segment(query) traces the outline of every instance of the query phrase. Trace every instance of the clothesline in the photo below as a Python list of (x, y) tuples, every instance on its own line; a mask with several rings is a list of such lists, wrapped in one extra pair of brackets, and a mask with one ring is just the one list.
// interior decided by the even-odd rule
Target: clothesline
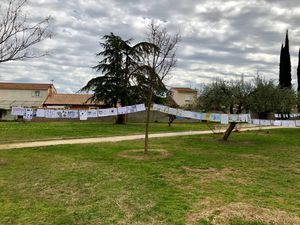
[[(12, 107), (11, 113), (12, 115), (21, 116), (26, 120), (32, 120), (33, 117), (41, 118), (58, 119), (68, 119), (66, 118), (75, 119), (86, 120), (89, 118), (94, 118), (112, 116), (141, 112), (146, 110), (145, 104), (138, 104), (134, 105), (116, 108), (97, 109), (83, 110), (70, 110), (48, 109), (37, 109), (18, 107)], [(207, 113), (189, 111), (181, 109), (174, 108), (163, 105), (157, 104), (153, 104), (152, 110), (181, 117), (193, 119), (203, 121), (207, 121), (218, 122), (222, 124), (227, 124), (231, 122), (242, 123), (247, 123), (256, 125), (269, 126), (275, 126), (300, 127), (300, 120), (272, 120), (256, 119), (252, 119), (250, 114), (235, 114), (213, 113), (205, 112)]]

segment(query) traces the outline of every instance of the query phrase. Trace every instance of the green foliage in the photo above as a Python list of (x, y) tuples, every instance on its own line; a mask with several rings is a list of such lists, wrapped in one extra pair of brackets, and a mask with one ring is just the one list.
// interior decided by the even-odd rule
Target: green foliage
[(267, 114), (272, 112), (283, 113), (290, 113), (292, 108), (296, 105), (297, 101), (296, 94), (293, 90), (285, 88), (283, 89), (276, 85), (273, 81), (269, 81), (259, 78), (255, 79), (255, 87), (249, 98), (249, 104), (251, 111), (257, 113), (263, 117)]
[(243, 81), (232, 81), (230, 82), (222, 80), (216, 80), (210, 84), (206, 85), (203, 90), (199, 99), (198, 98), (198, 103), (200, 107), (207, 111), (211, 111), (212, 110), (217, 111), (221, 111), (227, 113), (239, 113), (248, 109), (248, 97), (251, 92), (252, 88), (250, 84)]
[(275, 111), (277, 107), (277, 103), (278, 103), (277, 99), (279, 88), (275, 85), (273, 81), (268, 81), (260, 78), (256, 78), (255, 83), (255, 87), (253, 91), (250, 96), (249, 101), (250, 108), (252, 112), (255, 112), (259, 114), (266, 114)]
[(255, 112), (262, 116), (272, 112), (281, 113), (290, 113), (293, 107), (295, 107), (297, 103), (297, 96), (294, 90), (278, 87), (273, 81), (269, 80), (269, 81), (258, 77), (253, 81), (248, 82), (240, 81), (231, 82), (220, 80), (215, 81), (205, 86), (198, 100), (198, 104), (203, 109), (207, 111), (213, 111), (211, 110), (221, 111), (227, 113), (239, 113), (245, 111)]
[(123, 106), (136, 103), (140, 101), (140, 95), (139, 87), (134, 83), (136, 74), (139, 69), (142, 55), (151, 51), (157, 47), (152, 44), (145, 42), (141, 42), (135, 45), (131, 46), (131, 40), (123, 40), (122, 38), (111, 33), (110, 35), (106, 35), (102, 38), (106, 40), (100, 44), (103, 50), (96, 55), (102, 58), (97, 65), (92, 68), (101, 73), (103, 75), (92, 79), (80, 91), (93, 91), (94, 95), (92, 100), (99, 101), (104, 101), (104, 103), (110, 106), (116, 106), (119, 101)]

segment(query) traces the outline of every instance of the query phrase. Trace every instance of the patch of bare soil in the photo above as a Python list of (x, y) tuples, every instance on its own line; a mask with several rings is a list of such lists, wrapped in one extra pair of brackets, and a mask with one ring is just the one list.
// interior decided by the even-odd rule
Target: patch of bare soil
[[(247, 221), (260, 222), (269, 224), (280, 225), (300, 225), (300, 219), (297, 215), (291, 214), (281, 210), (271, 209), (252, 206), (252, 205), (240, 202), (232, 203), (222, 206), (216, 206), (220, 204), (215, 202), (204, 201), (200, 205), (200, 207), (204, 209), (197, 212), (193, 212), (187, 215), (187, 225), (196, 225), (198, 220), (203, 219), (207, 221), (213, 225), (228, 225), (230, 220), (231, 219), (236, 218)], [(198, 208), (199, 206), (195, 206)]]
[(201, 168), (184, 166), (181, 168), (190, 173), (197, 173), (202, 175), (202, 177), (205, 177), (209, 179), (210, 180), (224, 180), (230, 176), (231, 176), (238, 173), (237, 172), (235, 169), (231, 168), (224, 168), (220, 169), (216, 168)]
[(130, 150), (124, 151), (119, 153), (119, 156), (126, 158), (134, 159), (139, 160), (156, 160), (168, 158), (170, 155), (171, 154), (167, 151), (163, 149), (149, 149), (147, 153), (144, 153), (144, 149), (139, 149), (135, 150)]
[(8, 160), (4, 159), (5, 158), (0, 158), (0, 166), (5, 165), (9, 164), (8, 163)]
[(251, 154), (240, 154), (242, 155), (238, 155), (242, 158), (251, 159), (256, 160), (261, 160), (259, 159), (264, 160), (270, 159), (269, 158), (269, 157), (261, 155)]

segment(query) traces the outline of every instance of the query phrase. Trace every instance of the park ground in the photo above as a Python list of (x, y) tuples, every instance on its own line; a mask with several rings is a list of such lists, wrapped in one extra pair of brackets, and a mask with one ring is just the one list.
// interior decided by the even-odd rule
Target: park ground
[[(81, 138), (98, 137), (115, 136), (139, 134), (143, 134), (145, 131), (145, 124), (141, 123), (128, 123), (125, 125), (117, 125), (117, 124), (94, 121), (73, 121), (69, 122), (65, 121), (63, 122), (4, 122), (0, 123), (0, 144), (18, 142), (22, 142), (46, 140), (60, 139)], [(176, 132), (181, 131), (200, 131), (209, 129), (206, 123), (194, 122), (188, 123), (176, 122), (170, 127), (168, 127), (167, 123), (152, 123), (150, 127), (150, 133)], [(208, 126), (213, 126), (213, 123)]]
[[(73, 145), (65, 145), (0, 151), (0, 224), (146, 224), (184, 224), (207, 225), (218, 224), (243, 225), (300, 224), (300, 129), (276, 129), (233, 133), (228, 142), (220, 142), (221, 135), (201, 135), (154, 139), (150, 140), (150, 153), (146, 155), (139, 151), (143, 148), (143, 140), (112, 143)], [(71, 123), (59, 123), (32, 123), (22, 124), (14, 123), (0, 124), (1, 142), (27, 141), (60, 137), (59, 132), (70, 131), (64, 138), (94, 136), (97, 127), (97, 135), (128, 134), (143, 132), (143, 126), (136, 124), (118, 126), (110, 124)], [(151, 124), (152, 132), (163, 132), (206, 129), (204, 124), (176, 124), (170, 129), (166, 124)], [(48, 127), (48, 132), (42, 131), (35, 133), (43, 128)], [(105, 125), (108, 133), (101, 131)], [(1, 135), (6, 135), (7, 140)], [(76, 128), (78, 132), (72, 130)]]

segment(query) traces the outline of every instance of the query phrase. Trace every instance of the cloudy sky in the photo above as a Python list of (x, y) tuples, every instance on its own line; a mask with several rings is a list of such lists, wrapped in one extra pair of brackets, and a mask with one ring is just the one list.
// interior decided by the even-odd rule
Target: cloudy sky
[[(187, 86), (197, 88), (215, 78), (228, 79), (239, 79), (243, 75), (245, 79), (250, 79), (259, 74), (269, 79), (277, 80), (280, 49), (281, 45), (284, 41), (286, 29), (289, 29), (290, 45), (290, 50), (292, 61), (292, 73), (293, 83), (296, 84), (296, 70), (298, 62), (298, 53), (300, 45), (300, 0), (200, 0), (196, 1), (190, 0), (76, 0), (69, 1), (58, 0), (31, 0), (27, 6), (27, 15), (33, 20), (38, 21), (49, 14), (53, 19), (51, 26), (54, 35), (52, 39), (43, 42), (36, 46), (39, 50), (49, 51), (49, 55), (42, 58), (23, 61), (3, 63), (0, 66), (0, 81), (49, 83), (53, 80), (56, 87), (60, 92), (77, 92), (90, 78), (100, 75), (91, 69), (97, 62), (96, 53), (101, 50), (99, 44), (102, 36), (111, 32), (126, 39), (132, 38), (137, 42), (144, 40), (148, 24), (153, 19), (167, 28), (170, 33), (180, 32), (182, 40), (177, 49), (178, 63), (167, 82), (168, 86)], [(8, 0), (0, 0), (1, 5)]]

